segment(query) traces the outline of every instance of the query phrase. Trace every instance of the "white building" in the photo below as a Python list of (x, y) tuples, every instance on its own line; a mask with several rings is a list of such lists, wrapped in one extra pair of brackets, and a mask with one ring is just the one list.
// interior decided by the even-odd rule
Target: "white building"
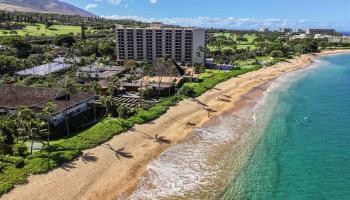
[(261, 28), (260, 27), (259, 32), (265, 32), (263, 33), (268, 32), (269, 32), (269, 29), (267, 28)]
[(309, 29), (305, 32), (308, 34), (315, 34), (330, 35), (335, 35), (336, 33), (335, 29)]
[(298, 39), (304, 39), (310, 37), (308, 35), (304, 34), (298, 34), (300, 35), (295, 35), (290, 38), (291, 40)]
[(291, 33), (293, 30), (289, 28), (280, 28), (279, 27), (278, 32), (283, 33)]
[(325, 35), (317, 34), (313, 37), (316, 39), (326, 39), (329, 41), (327, 42), (334, 43), (350, 43), (350, 37), (344, 36), (337, 36)]
[(165, 56), (169, 56), (177, 62), (187, 64), (204, 64), (205, 56), (201, 48), (206, 46), (206, 32), (204, 29), (194, 28), (165, 28), (159, 23), (153, 23), (149, 28), (131, 28), (119, 27), (116, 29), (117, 45), (117, 60), (122, 61), (130, 59), (138, 61), (152, 61)]

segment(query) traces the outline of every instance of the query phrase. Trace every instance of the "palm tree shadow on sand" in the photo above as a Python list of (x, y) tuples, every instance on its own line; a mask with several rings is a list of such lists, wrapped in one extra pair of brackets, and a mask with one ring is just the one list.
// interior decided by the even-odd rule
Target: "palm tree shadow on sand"
[(91, 153), (87, 152), (88, 153), (83, 153), (82, 157), (82, 161), (86, 164), (89, 162), (95, 162), (99, 159)]
[(160, 144), (170, 144), (171, 142), (171, 141), (167, 139), (163, 136), (158, 136), (158, 135), (157, 133), (154, 139), (154, 141)]
[(120, 160), (121, 158), (125, 158), (129, 159), (133, 158), (133, 155), (131, 154), (132, 153), (126, 152), (124, 147), (119, 149), (115, 149), (109, 144), (106, 144), (102, 145), (102, 147), (106, 148), (114, 152), (115, 152), (116, 157)]
[(136, 128), (131, 128), (130, 131), (134, 131), (140, 133), (144, 135), (143, 137), (149, 140), (153, 140), (155, 142), (159, 144), (171, 144), (171, 141), (167, 139), (163, 136), (159, 136), (157, 133), (154, 138), (153, 136), (152, 136), (148, 134), (141, 131), (134, 129)]
[(69, 170), (74, 169), (76, 164), (71, 162), (70, 163), (66, 163), (60, 166), (60, 168), (66, 171), (71, 171)]

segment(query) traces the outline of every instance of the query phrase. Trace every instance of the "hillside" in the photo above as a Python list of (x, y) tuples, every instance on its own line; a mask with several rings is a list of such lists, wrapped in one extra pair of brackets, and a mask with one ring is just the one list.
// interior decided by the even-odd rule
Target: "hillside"
[(88, 17), (96, 16), (95, 15), (82, 9), (76, 7), (70, 4), (56, 0), (0, 0), (0, 10), (4, 10), (14, 12), (12, 11), (25, 12), (32, 12), (53, 13), (63, 14), (74, 15), (78, 15)]

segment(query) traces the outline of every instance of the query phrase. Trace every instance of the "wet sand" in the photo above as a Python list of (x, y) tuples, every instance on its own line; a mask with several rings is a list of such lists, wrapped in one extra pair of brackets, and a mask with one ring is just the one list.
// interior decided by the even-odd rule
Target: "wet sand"
[[(245, 74), (217, 85), (215, 88), (207, 92), (196, 99), (217, 112), (210, 112), (210, 117), (208, 117), (208, 111), (203, 109), (201, 105), (197, 102), (189, 99), (181, 102), (176, 106), (169, 109), (167, 113), (150, 123), (136, 126), (127, 132), (114, 137), (113, 139), (106, 143), (93, 149), (85, 150), (83, 156), (73, 162), (68, 163), (46, 174), (29, 176), (27, 184), (18, 186), (9, 193), (3, 196), (2, 199), (74, 199), (114, 199), (119, 195), (123, 193), (128, 194), (134, 190), (138, 183), (139, 178), (145, 175), (148, 163), (156, 158), (172, 145), (185, 140), (192, 132), (196, 127), (200, 127), (214, 116), (218, 116), (228, 111), (232, 112), (232, 109), (239, 109), (246, 106), (243, 99), (255, 98), (254, 91), (263, 90), (267, 88), (269, 82), (282, 74), (293, 71), (307, 66), (312, 63), (313, 55), (304, 55), (298, 58), (276, 64), (276, 65)], [(159, 144), (147, 136), (155, 137), (156, 134), (170, 140), (172, 144)], [(124, 152), (131, 154), (132, 158), (117, 157), (114, 150), (124, 148)], [(317, 54), (320, 55), (326, 55), (338, 53), (350, 53), (350, 51), (333, 51)], [(224, 101), (221, 99), (229, 99)]]

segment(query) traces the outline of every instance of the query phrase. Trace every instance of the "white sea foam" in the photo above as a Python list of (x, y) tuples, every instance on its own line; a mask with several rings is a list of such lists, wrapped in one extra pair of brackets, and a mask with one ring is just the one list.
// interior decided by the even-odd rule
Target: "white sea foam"
[[(222, 189), (226, 184), (230, 182), (235, 173), (238, 173), (233, 163), (241, 165), (246, 161), (245, 149), (250, 144), (242, 144), (239, 153), (234, 151), (238, 136), (240, 132), (245, 131), (247, 136), (257, 134), (253, 131), (263, 133), (272, 115), (274, 105), (278, 103), (278, 93), (285, 91), (298, 79), (306, 74), (301, 70), (295, 72), (286, 74), (275, 80), (268, 89), (264, 92), (264, 96), (256, 103), (255, 107), (247, 110), (242, 110), (226, 116), (222, 116), (217, 119), (217, 124), (196, 129), (189, 139), (181, 143), (174, 145), (162, 154), (155, 160), (149, 163), (147, 167), (147, 176), (143, 177), (139, 182), (138, 188), (127, 199), (137, 200), (142, 199), (182, 199), (186, 198), (197, 199), (203, 199), (203, 193), (208, 193), (204, 196), (207, 200), (216, 197), (215, 191)], [(258, 136), (254, 139), (258, 140)]]

